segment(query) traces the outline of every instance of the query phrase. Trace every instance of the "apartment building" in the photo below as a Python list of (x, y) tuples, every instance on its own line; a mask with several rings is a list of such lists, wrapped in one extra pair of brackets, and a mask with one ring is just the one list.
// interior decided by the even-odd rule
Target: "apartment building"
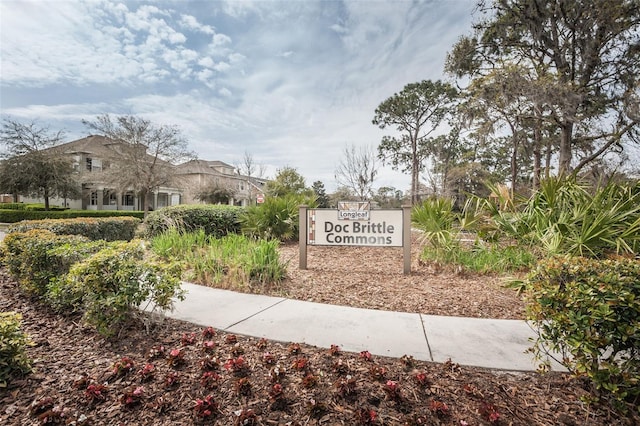
[[(118, 173), (125, 164), (118, 164), (121, 151), (132, 148), (125, 143), (114, 141), (102, 136), (92, 135), (51, 148), (71, 158), (82, 194), (80, 199), (66, 199), (52, 198), (49, 203), (74, 209), (95, 210), (143, 210), (143, 201), (132, 188), (117, 188), (113, 186), (113, 174)], [(202, 190), (212, 186), (226, 187), (231, 195), (228, 204), (244, 206), (255, 204), (258, 196), (262, 194), (266, 180), (239, 175), (233, 166), (220, 161), (192, 160), (175, 166), (167, 164), (169, 173), (164, 185), (160, 185), (153, 190), (150, 202), (150, 210), (181, 204), (203, 203), (197, 197)], [(41, 202), (44, 200), (20, 197), (21, 202)], [(147, 155), (150, 162), (155, 159), (144, 152), (140, 152), (140, 159)]]

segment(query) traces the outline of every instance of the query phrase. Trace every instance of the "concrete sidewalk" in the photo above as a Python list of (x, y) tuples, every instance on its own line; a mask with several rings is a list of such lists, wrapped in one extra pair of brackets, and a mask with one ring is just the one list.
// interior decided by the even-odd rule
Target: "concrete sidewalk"
[[(537, 367), (532, 355), (525, 351), (533, 345), (530, 339), (536, 336), (525, 321), (436, 316), (336, 306), (267, 296), (247, 294), (184, 283), (182, 287), (187, 291), (186, 300), (176, 302), (174, 311), (166, 316), (204, 326), (210, 326), (232, 333), (265, 338), (278, 341), (303, 343), (328, 348), (334, 343), (346, 351), (357, 352), (366, 350), (375, 355), (397, 357), (408, 355), (420, 360), (442, 362), (450, 359), (457, 364), (505, 370), (532, 371)], [(553, 364), (555, 370), (564, 370), (557, 364)]]

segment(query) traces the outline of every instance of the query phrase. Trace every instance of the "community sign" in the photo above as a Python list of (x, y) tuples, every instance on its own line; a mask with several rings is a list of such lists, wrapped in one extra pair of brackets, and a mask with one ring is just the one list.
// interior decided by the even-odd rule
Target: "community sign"
[(404, 206), (400, 209), (391, 210), (371, 209), (369, 202), (340, 202), (337, 209), (309, 209), (303, 205), (299, 207), (299, 269), (307, 269), (307, 246), (363, 246), (386, 247), (403, 247), (403, 268), (404, 274), (410, 274), (411, 270), (410, 206)]
[[(354, 215), (347, 215), (344, 211), (328, 209), (309, 209), (308, 214), (308, 245), (315, 245), (377, 246), (388, 247), (403, 247), (403, 210), (370, 210), (366, 211), (367, 220), (351, 219), (357, 215), (366, 216), (362, 210), (354, 210)], [(349, 219), (345, 220), (346, 215)]]

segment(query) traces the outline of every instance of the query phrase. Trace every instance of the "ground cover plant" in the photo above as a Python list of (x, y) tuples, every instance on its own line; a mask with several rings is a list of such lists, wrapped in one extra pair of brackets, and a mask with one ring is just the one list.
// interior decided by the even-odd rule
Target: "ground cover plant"
[(26, 350), (33, 363), (33, 373), (14, 377), (8, 388), (0, 392), (0, 423), (11, 425), (67, 424), (88, 425), (134, 424), (139, 425), (189, 425), (193, 424), (264, 425), (276, 424), (427, 425), (630, 425), (640, 419), (629, 414), (622, 416), (597, 403), (587, 407), (580, 399), (587, 394), (583, 381), (564, 374), (513, 373), (466, 367), (450, 363), (426, 363), (407, 357), (396, 359), (375, 356), (367, 352), (346, 353), (336, 345), (326, 348), (311, 347), (297, 342), (276, 342), (230, 334), (223, 331), (167, 319), (148, 333), (142, 326), (125, 329), (117, 339), (106, 339), (80, 324), (77, 317), (60, 316), (17, 291), (17, 283), (0, 273), (0, 311), (13, 310), (23, 314), (23, 329), (35, 343)]
[(286, 265), (280, 258), (278, 253), (279, 241), (275, 240), (252, 239), (242, 235), (230, 234), (219, 238), (208, 234), (202, 229), (192, 232), (184, 232), (173, 228), (151, 239), (151, 248), (153, 252), (165, 259), (180, 263), (184, 268), (184, 278), (192, 282), (248, 292), (265, 292), (278, 287), (286, 274)]

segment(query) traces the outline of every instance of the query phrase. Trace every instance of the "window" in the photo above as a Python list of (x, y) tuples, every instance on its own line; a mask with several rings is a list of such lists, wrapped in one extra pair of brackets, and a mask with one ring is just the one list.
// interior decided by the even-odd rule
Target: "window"
[(91, 171), (92, 169), (92, 158), (87, 157), (85, 160), (86, 164), (86, 170)]
[(117, 197), (115, 191), (110, 189), (109, 190), (105, 189), (103, 192), (103, 205), (110, 205), (115, 206), (117, 203)]
[(129, 192), (122, 195), (122, 205), (125, 206), (133, 206), (134, 204), (134, 198), (133, 193)]
[(98, 204), (98, 192), (96, 191), (91, 191), (90, 196), (90, 205), (95, 206), (99, 205)]

